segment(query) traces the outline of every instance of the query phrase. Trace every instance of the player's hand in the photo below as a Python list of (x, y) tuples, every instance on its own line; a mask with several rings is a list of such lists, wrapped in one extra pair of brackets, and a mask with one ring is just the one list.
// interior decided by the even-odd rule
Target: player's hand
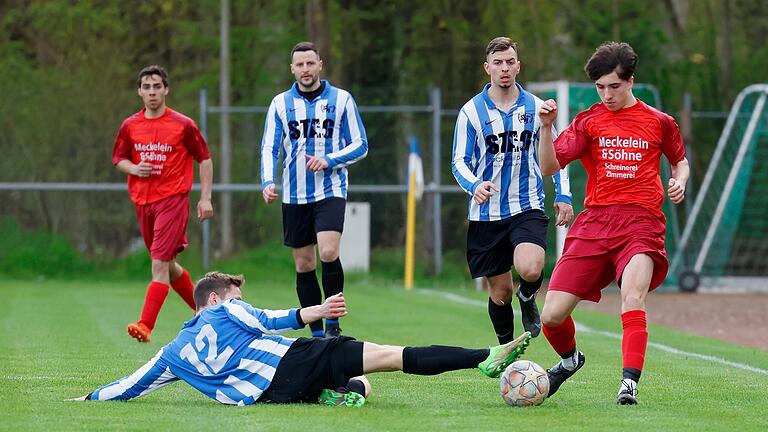
[(306, 168), (314, 172), (320, 171), (328, 167), (328, 163), (325, 158), (312, 156), (308, 155), (305, 155), (306, 159), (307, 159), (306, 164)]
[(683, 201), (685, 192), (685, 185), (681, 183), (677, 182), (676, 178), (670, 178), (668, 184), (668, 195), (670, 199), (674, 204), (678, 204)]
[(489, 181), (484, 181), (475, 188), (473, 195), (474, 201), (479, 205), (484, 204), (495, 192), (499, 192), (499, 188), (493, 182)]
[(213, 211), (213, 207), (210, 199), (201, 199), (197, 205), (197, 216), (199, 221), (201, 222), (212, 217), (214, 212)]
[(574, 212), (573, 207), (569, 204), (561, 202), (555, 202), (554, 206), (556, 210), (556, 226), (566, 226), (572, 221), (574, 216)]
[(143, 161), (138, 164), (134, 166), (133, 172), (132, 174), (136, 176), (144, 178), (149, 177), (152, 171), (153, 167), (152, 163), (145, 161)]
[(556, 102), (552, 99), (548, 99), (542, 103), (539, 111), (539, 115), (541, 120), (541, 127), (551, 128), (553, 124), (557, 117), (557, 106)]
[(87, 395), (83, 395), (85, 396), (75, 397), (77, 398), (70, 398), (64, 400), (66, 401), (86, 401)]
[(328, 297), (325, 301), (321, 307), (321, 313), (323, 318), (328, 319), (335, 319), (343, 316), (347, 314), (345, 300), (342, 292), (338, 294)]
[(270, 184), (263, 189), (263, 198), (265, 202), (265, 203), (269, 204), (276, 200), (278, 196), (275, 185), (274, 184)]

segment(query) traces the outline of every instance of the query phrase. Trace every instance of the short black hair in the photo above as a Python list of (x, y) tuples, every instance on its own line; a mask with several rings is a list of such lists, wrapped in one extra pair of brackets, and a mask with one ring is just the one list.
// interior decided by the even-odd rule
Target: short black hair
[(501, 36), (495, 38), (491, 40), (487, 46), (486, 51), (486, 59), (487, 56), (496, 52), (505, 51), (512, 47), (518, 54), (518, 48), (517, 43), (508, 37)]
[(620, 79), (625, 80), (629, 80), (634, 74), (638, 58), (632, 47), (628, 43), (611, 41), (604, 43), (597, 48), (584, 67), (585, 72), (592, 81), (596, 81), (603, 76), (610, 74), (615, 71)]
[(320, 57), (319, 51), (317, 49), (314, 43), (306, 41), (304, 41), (296, 44), (292, 49), (290, 54), (291, 58), (291, 62), (293, 60), (293, 56), (295, 52), (313, 51)]
[(161, 77), (164, 87), (169, 87), (168, 75), (166, 71), (162, 66), (155, 64), (144, 67), (139, 73), (137, 79), (137, 87), (141, 87), (142, 77), (148, 76), (157, 75)]
[(244, 275), (232, 275), (220, 272), (209, 272), (198, 281), (194, 289), (193, 296), (197, 308), (207, 305), (208, 298), (211, 292), (216, 292), (218, 296), (222, 296), (234, 286), (241, 287), (244, 283)]

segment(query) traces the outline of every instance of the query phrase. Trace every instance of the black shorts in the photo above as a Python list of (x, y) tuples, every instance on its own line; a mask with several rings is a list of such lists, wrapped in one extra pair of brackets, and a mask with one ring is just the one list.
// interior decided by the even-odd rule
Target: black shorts
[(329, 231), (343, 232), (346, 200), (338, 197), (331, 197), (313, 203), (303, 204), (282, 204), (284, 244), (292, 248), (299, 248), (312, 245), (317, 243), (316, 232)]
[(333, 338), (299, 338), (293, 343), (279, 363), (271, 384), (257, 401), (267, 403), (295, 403), (299, 402), (316, 403), (320, 394), (323, 389), (335, 389), (346, 385), (349, 379), (363, 374), (363, 342), (347, 336), (342, 336)]
[(532, 243), (540, 246), (546, 251), (546, 241), (549, 218), (540, 210), (530, 210), (505, 219), (497, 221), (470, 221), (467, 238), (467, 258), (472, 278), (485, 276), (490, 277), (499, 275), (509, 271), (513, 263), (514, 248), (521, 243)]

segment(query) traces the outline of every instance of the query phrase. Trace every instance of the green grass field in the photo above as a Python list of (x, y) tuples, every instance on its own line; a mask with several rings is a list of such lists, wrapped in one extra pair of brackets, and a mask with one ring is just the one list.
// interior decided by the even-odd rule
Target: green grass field
[[(151, 345), (137, 344), (124, 333), (125, 325), (138, 317), (145, 286), (140, 282), (50, 281), (31, 282), (0, 279), (0, 297), (7, 308), (0, 321), (0, 430), (327, 430), (481, 430), (485, 431), (538, 430), (683, 430), (768, 430), (768, 352), (684, 334), (660, 327), (650, 327), (651, 341), (688, 352), (710, 355), (761, 369), (755, 372), (649, 347), (639, 398), (641, 405), (634, 407), (615, 406), (621, 366), (620, 341), (599, 332), (620, 333), (620, 321), (614, 316), (578, 311), (575, 319), (593, 331), (578, 333), (579, 346), (588, 354), (586, 366), (551, 399), (538, 407), (525, 409), (506, 407), (498, 392), (498, 383), (475, 370), (454, 372), (430, 378), (395, 373), (371, 375), (374, 392), (363, 409), (335, 408), (307, 405), (231, 407), (217, 404), (181, 381), (131, 402), (64, 402), (65, 398), (79, 396), (136, 370), (173, 336), (191, 313), (172, 291), (162, 312)], [(346, 334), (374, 342), (405, 345), (434, 344), (473, 346), (487, 346), (495, 342), (481, 294), (466, 289), (447, 292), (461, 296), (463, 303), (422, 289), (407, 293), (393, 283), (352, 276), (346, 290), (350, 315), (341, 322)], [(261, 282), (251, 277), (244, 290), (244, 299), (260, 307), (281, 308), (295, 304), (295, 292), (290, 282)], [(543, 336), (534, 340), (525, 357), (548, 367), (557, 359)]]

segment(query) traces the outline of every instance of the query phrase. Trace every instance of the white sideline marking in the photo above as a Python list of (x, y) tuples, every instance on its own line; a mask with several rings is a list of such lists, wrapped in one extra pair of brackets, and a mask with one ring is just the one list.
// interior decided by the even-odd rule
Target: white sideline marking
[[(664, 344), (649, 342), (648, 345), (654, 348), (673, 354), (690, 357), (757, 373), (765, 375), (768, 375), (768, 370), (741, 363), (731, 361), (718, 357), (680, 350)], [(453, 302), (476, 306), (486, 306), (488, 303), (468, 298), (455, 294), (442, 292), (430, 289), (416, 289), (418, 293), (442, 297)], [(597, 330), (591, 328), (580, 323), (576, 323), (577, 330), (583, 332), (596, 334), (615, 339), (622, 339), (622, 335), (615, 333)]]

